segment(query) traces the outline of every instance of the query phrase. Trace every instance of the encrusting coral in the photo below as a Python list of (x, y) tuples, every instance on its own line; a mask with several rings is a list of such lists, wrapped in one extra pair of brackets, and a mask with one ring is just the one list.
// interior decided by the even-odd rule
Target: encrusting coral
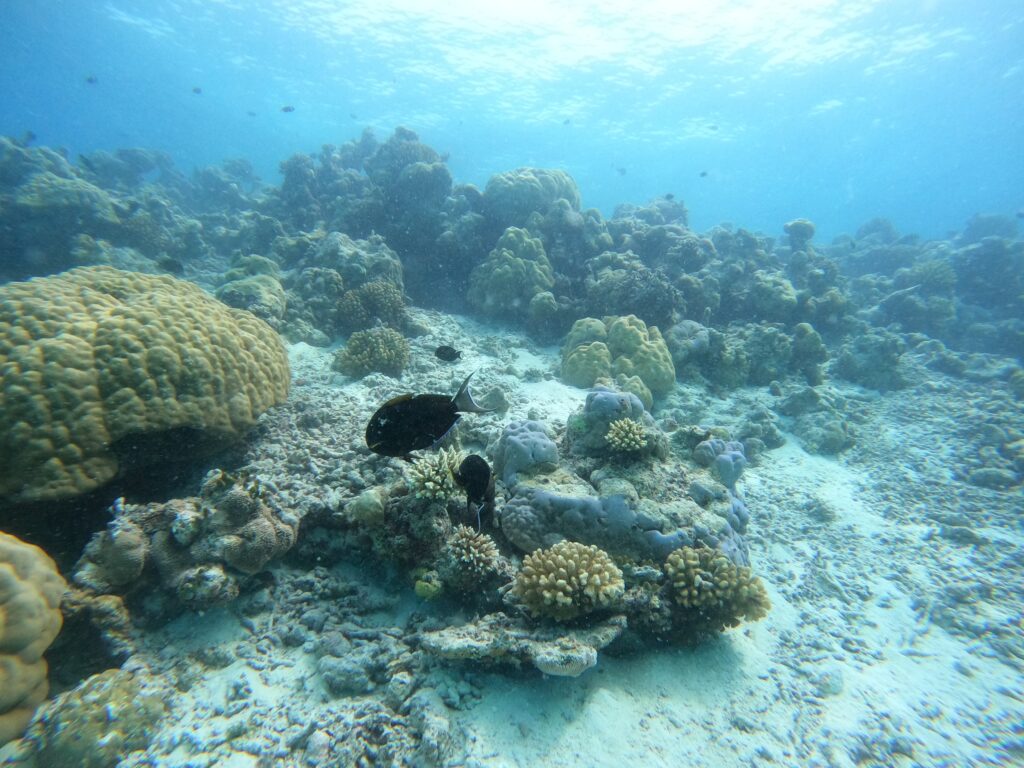
[[(278, 336), (267, 324), (247, 312), (228, 308), (193, 284), (169, 277), (125, 272), (107, 267), (82, 267), (59, 275), (0, 286), (0, 360), (4, 360), (0, 388), (0, 496), (20, 503), (70, 497), (97, 489), (126, 467), (118, 445), (139, 444), (144, 437), (148, 446), (170, 434), (190, 436), (189, 452), (223, 447), (247, 431), (262, 412), (286, 399), (290, 380), (288, 357)], [(133, 462), (166, 460), (166, 450), (132, 451)]]
[(684, 610), (676, 620), (684, 630), (698, 634), (738, 626), (741, 620), (755, 621), (764, 617), (770, 608), (770, 602), (762, 581), (751, 573), (750, 568), (737, 565), (721, 552), (702, 545), (697, 547), (685, 546), (671, 553), (665, 562), (664, 571), (671, 583), (675, 603)]
[(604, 551), (595, 546), (568, 541), (562, 541), (550, 548), (536, 551), (524, 559), (522, 568), (514, 580), (511, 594), (521, 602), (531, 614), (565, 621), (573, 619), (596, 610), (612, 608), (624, 593), (624, 583), (621, 571)]
[(41, 549), (0, 531), (0, 745), (21, 735), (36, 708), (45, 698), (48, 692), (47, 667), (43, 654), (56, 637), (62, 625), (60, 603), (67, 586), (52, 560)]
[(353, 332), (344, 348), (336, 355), (333, 366), (338, 371), (352, 377), (362, 377), (372, 372), (381, 372), (395, 377), (400, 376), (410, 359), (410, 347), (408, 341), (398, 332), (388, 327), (377, 327), (366, 330)]

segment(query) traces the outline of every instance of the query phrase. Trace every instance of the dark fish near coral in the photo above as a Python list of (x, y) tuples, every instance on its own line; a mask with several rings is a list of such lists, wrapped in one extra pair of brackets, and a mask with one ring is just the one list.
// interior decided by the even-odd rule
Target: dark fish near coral
[(468, 388), (472, 373), (464, 381), (454, 397), (438, 394), (406, 394), (393, 398), (379, 407), (368, 422), (365, 433), (366, 443), (370, 450), (381, 455), (408, 458), (410, 452), (431, 447), (449, 432), (464, 412), (485, 413), (491, 410), (481, 407), (474, 401)]
[(478, 532), (482, 527), (481, 510), (493, 516), (495, 501), (495, 484), (494, 475), (488, 462), (482, 457), (476, 454), (471, 454), (464, 459), (454, 477), (457, 483), (465, 489), (467, 494), (467, 512), (471, 517), (475, 514), (478, 525)]
[(673, 201), (675, 197), (674, 193), (666, 193), (664, 197), (668, 201)]
[(290, 113), (295, 111), (295, 107), (290, 105), (286, 105), (281, 108), (281, 112), (288, 113)]
[(197, 86), (196, 86), (192, 88), (192, 92), (197, 95), (201, 95), (203, 91), (201, 87)]
[(183, 274), (184, 270), (184, 266), (182, 262), (172, 257), (167, 256), (157, 259), (157, 266), (162, 269), (172, 274), (179, 275)]
[(98, 78), (94, 75), (90, 75), (85, 78), (85, 82), (88, 84), (92, 85), (97, 83), (98, 82)]
[(460, 358), (462, 353), (450, 346), (442, 345), (435, 350), (436, 357), (447, 362), (452, 362)]

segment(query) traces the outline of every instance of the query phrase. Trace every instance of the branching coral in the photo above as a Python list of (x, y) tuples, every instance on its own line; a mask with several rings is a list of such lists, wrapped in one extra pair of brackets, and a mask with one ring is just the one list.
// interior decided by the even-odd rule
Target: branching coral
[(728, 627), (736, 627), (743, 620), (755, 621), (764, 617), (771, 605), (763, 584), (747, 567), (737, 565), (721, 552), (702, 545), (695, 548), (685, 546), (671, 553), (665, 562), (664, 570), (671, 583), (675, 601), (684, 611), (679, 623), (689, 630), (697, 632), (720, 631)]
[(417, 498), (444, 501), (456, 493), (457, 487), (454, 476), (460, 465), (461, 457), (457, 448), (442, 449), (436, 453), (428, 454), (412, 463), (407, 480), (408, 486)]
[(353, 333), (343, 349), (336, 355), (333, 366), (337, 370), (352, 377), (362, 377), (372, 372), (381, 372), (396, 377), (400, 375), (410, 360), (410, 348), (407, 340), (398, 332), (386, 327), (378, 327)]
[(479, 589), (480, 585), (497, 574), (501, 566), (499, 551), (493, 539), (489, 535), (477, 532), (469, 527), (461, 525), (455, 528), (450, 536), (443, 552), (439, 572), (444, 583), (460, 590)]
[(407, 322), (404, 299), (400, 288), (391, 282), (378, 280), (369, 282), (357, 288), (345, 292), (338, 303), (337, 311), (338, 325), (344, 330), (349, 331), (365, 329), (374, 325), (377, 321), (392, 328), (399, 329), (403, 328)]
[(531, 614), (564, 621), (573, 619), (596, 610), (612, 608), (625, 592), (622, 573), (606, 552), (596, 547), (569, 541), (563, 541), (548, 549), (537, 551), (525, 558), (520, 572), (516, 575), (511, 592), (513, 596), (519, 599)]
[(610, 423), (605, 437), (608, 444), (615, 450), (622, 453), (628, 453), (643, 450), (647, 444), (646, 432), (643, 424), (628, 418), (622, 418)]

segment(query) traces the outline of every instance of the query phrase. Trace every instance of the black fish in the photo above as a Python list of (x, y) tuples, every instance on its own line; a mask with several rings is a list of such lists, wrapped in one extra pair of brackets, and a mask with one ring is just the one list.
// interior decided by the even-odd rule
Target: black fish
[(295, 111), (295, 107), (290, 105), (286, 105), (281, 108), (281, 112), (288, 113), (290, 113)]
[(183, 274), (184, 270), (184, 266), (181, 261), (172, 257), (166, 256), (157, 260), (158, 267), (170, 273), (177, 275)]
[(85, 82), (90, 85), (95, 84), (98, 82), (98, 78), (94, 75), (90, 75), (85, 78)]
[(675, 196), (674, 193), (666, 193), (664, 197), (668, 201), (673, 201)]
[(487, 461), (482, 457), (476, 454), (471, 454), (463, 460), (453, 478), (467, 491), (467, 513), (471, 516), (475, 514), (480, 531), (482, 526), (481, 509), (493, 517), (495, 502), (495, 484), (494, 475)]
[(202, 93), (202, 88), (198, 86), (196, 86), (192, 88), (192, 92), (197, 95), (201, 95)]
[(366, 443), (370, 450), (381, 455), (407, 458), (411, 451), (428, 448), (444, 437), (457, 422), (463, 412), (485, 413), (491, 411), (475, 403), (468, 388), (472, 373), (464, 381), (454, 397), (437, 394), (404, 394), (390, 400), (378, 408), (367, 424), (365, 435)]
[(435, 350), (435, 355), (440, 359), (448, 362), (452, 362), (460, 358), (462, 353), (450, 346), (442, 345)]
[(699, 175), (702, 179), (703, 178), (708, 176), (708, 172), (706, 171), (701, 171)]

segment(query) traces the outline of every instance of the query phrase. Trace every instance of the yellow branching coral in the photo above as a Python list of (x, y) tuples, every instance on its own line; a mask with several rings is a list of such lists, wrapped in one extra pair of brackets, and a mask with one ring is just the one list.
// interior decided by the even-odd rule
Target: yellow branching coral
[(763, 584), (759, 578), (753, 575), (750, 568), (737, 565), (719, 551), (703, 545), (697, 547), (683, 547), (671, 553), (665, 563), (664, 570), (671, 582), (676, 603), (686, 609), (691, 609), (699, 615), (699, 623), (718, 630), (736, 626), (744, 619), (752, 621), (762, 619), (770, 608), (770, 602)]
[(457, 492), (457, 488), (454, 476), (461, 464), (461, 457), (457, 448), (443, 449), (433, 454), (428, 454), (412, 463), (407, 479), (408, 486), (417, 498), (445, 501)]
[(362, 377), (372, 372), (380, 372), (396, 377), (400, 375), (410, 360), (410, 348), (407, 340), (395, 330), (385, 327), (376, 327), (368, 330), (353, 332), (344, 348), (337, 354), (334, 363), (334, 368), (347, 375), (355, 377)]
[(604, 550), (576, 542), (563, 541), (548, 549), (537, 551), (525, 558), (521, 571), (517, 574), (511, 591), (533, 615), (550, 617), (560, 621), (570, 620), (598, 609), (613, 607), (624, 593), (624, 583), (621, 571)]
[(625, 418), (610, 422), (605, 438), (610, 447), (619, 452), (626, 453), (640, 451), (648, 445), (644, 427), (641, 423), (629, 418)]

